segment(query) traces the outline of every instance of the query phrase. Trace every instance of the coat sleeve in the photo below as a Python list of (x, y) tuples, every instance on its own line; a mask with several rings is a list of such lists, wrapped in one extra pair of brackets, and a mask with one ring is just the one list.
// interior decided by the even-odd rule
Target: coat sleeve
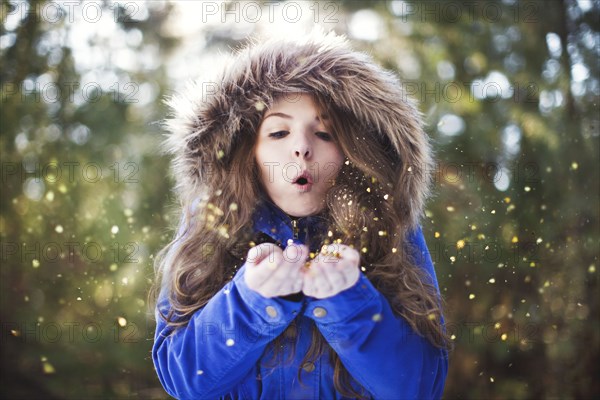
[[(448, 363), (446, 351), (435, 347), (425, 338), (414, 332), (405, 319), (394, 314), (386, 298), (377, 290), (362, 272), (359, 280), (355, 286), (327, 299), (311, 299), (305, 313), (314, 320), (322, 334), (338, 355), (351, 376), (367, 390), (375, 399), (436, 399), (441, 397), (446, 379)], [(430, 256), (420, 226), (409, 238), (421, 254), (414, 254), (416, 260), (431, 276), (433, 285), (438, 288), (437, 281)]]
[(300, 310), (302, 304), (278, 298), (266, 298), (248, 288), (245, 283), (243, 276), (246, 266), (244, 265), (232, 280), (209, 301), (204, 307), (193, 314), (186, 327), (173, 332), (172, 328), (158, 315), (158, 311), (167, 312), (170, 306), (166, 299), (159, 300), (157, 307), (157, 326), (152, 353), (153, 360), (160, 382), (170, 395), (177, 398), (217, 398), (231, 391), (252, 369), (269, 342), (282, 333)]

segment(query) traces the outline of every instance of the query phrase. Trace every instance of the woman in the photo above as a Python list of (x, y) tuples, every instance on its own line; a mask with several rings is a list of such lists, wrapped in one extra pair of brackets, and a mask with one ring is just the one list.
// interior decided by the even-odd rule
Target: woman
[(209, 85), (198, 85), (170, 102), (175, 114), (166, 124), (171, 133), (166, 144), (173, 156), (177, 188), (183, 211), (178, 235), (161, 253), (157, 262), (160, 291), (153, 359), (161, 382), (170, 395), (180, 398), (440, 398), (446, 377), (448, 339), (445, 332), (436, 277), (419, 223), (430, 182), (431, 151), (418, 114), (392, 73), (385, 71), (364, 54), (352, 51), (342, 37), (315, 32), (300, 42), (274, 39), (242, 49), (214, 82), (219, 82), (217, 90), (201, 91)]

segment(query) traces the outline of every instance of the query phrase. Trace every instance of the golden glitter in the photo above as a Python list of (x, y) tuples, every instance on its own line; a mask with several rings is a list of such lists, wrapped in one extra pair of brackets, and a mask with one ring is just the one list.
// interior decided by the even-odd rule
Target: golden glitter
[(255, 104), (255, 109), (260, 112), (262, 112), (265, 108), (266, 107), (265, 103), (261, 101), (257, 101)]
[(494, 282), (495, 284), (495, 278), (490, 278), (488, 282), (493, 284)]
[(371, 190), (369, 187), (365, 190), (370, 193), (371, 191)]
[(33, 258), (32, 263), (33, 268), (37, 268), (41, 265), (40, 264), (39, 260), (35, 259), (34, 260)]
[(469, 299), (471, 300), (475, 299), (476, 295), (475, 297), (475, 294), (471, 294), (473, 293), (469, 294)]
[(328, 232), (327, 236), (330, 237), (334, 236), (333, 235), (333, 232), (332, 231), (328, 231)]
[(436, 238), (439, 238), (440, 237), (440, 233), (436, 231), (434, 234), (435, 239)]
[(387, 232), (385, 231), (378, 231), (378, 235), (381, 236), (387, 236)]
[(235, 343), (236, 342), (232, 339), (227, 339), (226, 344), (228, 347), (232, 347)]
[(465, 244), (465, 241), (461, 239), (462, 240), (458, 240), (456, 244), (456, 248), (459, 249), (460, 249), (464, 248)]
[(392, 253), (396, 253), (397, 252), (397, 248), (393, 247), (395, 248), (392, 248)]
[(217, 159), (220, 159), (224, 157), (224, 151), (222, 150), (218, 150), (217, 153)]
[(237, 211), (238, 209), (238, 205), (235, 203), (231, 203), (229, 206), (229, 210), (232, 211)]
[(451, 263), (454, 263), (456, 261), (456, 257), (455, 256), (451, 256), (450, 259)]
[(383, 316), (379, 313), (377, 313), (372, 316), (372, 320), (375, 322), (377, 322), (381, 321), (382, 317)]
[(504, 200), (504, 202), (508, 204), (508, 203), (512, 202), (511, 201), (510, 197), (505, 197)]
[(389, 196), (390, 195), (386, 194), (382, 197), (386, 200), (388, 200)]
[(364, 246), (361, 250), (362, 253), (367, 253), (368, 251), (369, 250), (365, 247)]
[(519, 241), (517, 236), (513, 236), (511, 240), (512, 243), (518, 243), (518, 241)]
[(578, 168), (578, 163), (576, 162), (572, 162), (571, 165), (571, 169), (573, 170), (577, 170)]
[(501, 340), (504, 341), (506, 341), (508, 336), (506, 335), (508, 334), (504, 333), (501, 335)]
[(446, 209), (448, 212), (454, 212), (455, 210), (456, 209), (452, 206), (447, 206)]
[(588, 269), (588, 273), (594, 273), (596, 270), (596, 268), (594, 264), (593, 264), (589, 266)]
[(436, 315), (433, 313), (431, 313), (427, 315), (428, 319), (432, 321), (436, 319)]

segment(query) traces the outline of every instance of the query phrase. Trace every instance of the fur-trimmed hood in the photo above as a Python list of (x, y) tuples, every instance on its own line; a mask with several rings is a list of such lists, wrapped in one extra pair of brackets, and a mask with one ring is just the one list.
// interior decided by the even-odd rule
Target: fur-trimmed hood
[(194, 197), (216, 189), (222, 182), (211, 179), (213, 168), (227, 168), (227, 157), (239, 136), (247, 129), (257, 129), (264, 109), (269, 107), (275, 95), (287, 92), (301, 92), (318, 93), (329, 102), (373, 129), (372, 140), (377, 140), (384, 146), (391, 146), (406, 172), (399, 174), (397, 185), (404, 192), (393, 194), (406, 204), (408, 211), (408, 225), (415, 227), (423, 211), (424, 202), (429, 193), (433, 164), (428, 137), (423, 130), (421, 116), (411, 99), (407, 97), (401, 83), (395, 74), (382, 68), (366, 54), (352, 50), (345, 38), (332, 32), (326, 34), (319, 30), (314, 31), (297, 40), (272, 38), (262, 41), (255, 40), (234, 54), (216, 76), (203, 78), (188, 86), (184, 92), (168, 100), (173, 115), (164, 123), (168, 132), (165, 150), (173, 155), (172, 169), (176, 180), (176, 190), (184, 204)]

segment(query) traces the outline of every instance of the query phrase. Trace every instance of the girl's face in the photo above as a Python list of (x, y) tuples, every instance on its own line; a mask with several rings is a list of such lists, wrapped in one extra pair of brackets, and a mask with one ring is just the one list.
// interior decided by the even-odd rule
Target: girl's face
[(291, 216), (300, 217), (316, 214), (324, 209), (326, 194), (339, 172), (344, 156), (332, 133), (318, 116), (318, 112), (312, 97), (307, 94), (290, 94), (279, 99), (266, 111), (259, 128), (254, 153), (260, 172), (261, 182), (269, 197), (278, 207)]

